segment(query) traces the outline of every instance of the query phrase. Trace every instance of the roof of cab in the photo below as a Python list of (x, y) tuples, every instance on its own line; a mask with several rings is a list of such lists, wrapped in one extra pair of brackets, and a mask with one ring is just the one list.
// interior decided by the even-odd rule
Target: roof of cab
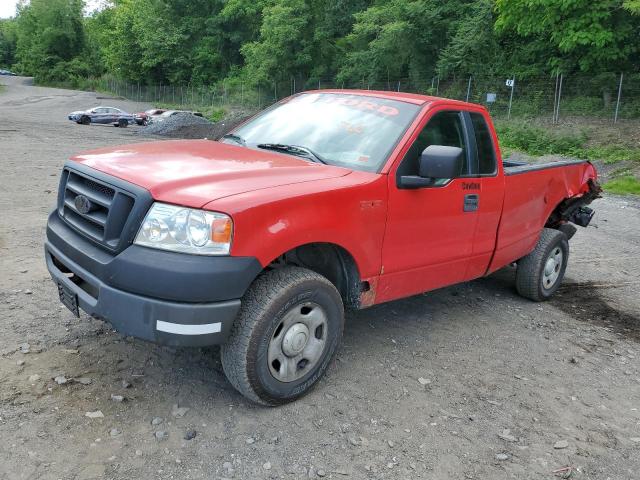
[(300, 93), (324, 93), (347, 94), (383, 98), (392, 100), (401, 101), (417, 105), (423, 105), (427, 103), (441, 102), (451, 103), (470, 106), (473, 105), (477, 107), (478, 105), (467, 102), (445, 98), (412, 93), (388, 91), (348, 89), (323, 89), (321, 90), (314, 90), (302, 92)]

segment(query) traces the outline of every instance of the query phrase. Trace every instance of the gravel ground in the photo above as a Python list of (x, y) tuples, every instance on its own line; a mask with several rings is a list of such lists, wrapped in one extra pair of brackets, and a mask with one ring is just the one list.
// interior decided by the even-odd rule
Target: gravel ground
[(572, 256), (564, 286), (554, 301), (538, 305), (515, 295), (513, 269), (505, 269), (490, 277), (350, 314), (336, 365), (312, 393), (292, 405), (271, 409), (252, 406), (236, 393), (220, 373), (214, 350), (184, 350), (164, 348), (120, 336), (103, 323), (84, 316), (77, 320), (60, 304), (43, 262), (42, 246), (46, 216), (54, 207), (59, 172), (66, 157), (83, 149), (139, 141), (134, 127), (80, 126), (65, 120), (67, 112), (105, 102), (134, 112), (148, 107), (124, 101), (95, 100), (95, 94), (26, 86), (19, 78), (0, 80), (10, 85), (0, 96), (1, 127), (0, 256), (3, 274), (0, 278), (0, 479), (169, 479), (289, 479), (312, 478), (478, 480), (567, 478), (603, 480), (640, 479), (640, 203), (608, 196), (594, 203), (597, 213), (591, 227), (580, 230), (572, 242)]

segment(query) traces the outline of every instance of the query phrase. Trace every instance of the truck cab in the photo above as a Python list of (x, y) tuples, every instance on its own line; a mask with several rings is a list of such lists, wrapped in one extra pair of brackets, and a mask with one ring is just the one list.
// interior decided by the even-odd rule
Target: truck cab
[(56, 210), (49, 217), (45, 247), (46, 260), (62, 301), (78, 316), (80, 310), (109, 322), (122, 333), (163, 344), (183, 346), (221, 345), (222, 366), (231, 383), (246, 397), (260, 404), (274, 405), (294, 400), (314, 387), (335, 356), (342, 335), (345, 308), (357, 309), (478, 278), (510, 264), (517, 263), (516, 289), (525, 297), (541, 302), (551, 297), (561, 283), (568, 260), (570, 239), (577, 225), (586, 226), (594, 213), (587, 205), (600, 194), (595, 168), (588, 162), (558, 162), (540, 165), (503, 163), (493, 123), (483, 106), (415, 94), (325, 89), (292, 96), (258, 114), (216, 142), (207, 140), (152, 142), (91, 151), (72, 158), (63, 168)]

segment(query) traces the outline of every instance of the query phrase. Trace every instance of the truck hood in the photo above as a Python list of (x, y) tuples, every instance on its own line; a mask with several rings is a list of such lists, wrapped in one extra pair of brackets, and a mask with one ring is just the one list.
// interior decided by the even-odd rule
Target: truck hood
[(181, 140), (144, 143), (92, 150), (75, 156), (71, 160), (147, 189), (155, 200), (197, 208), (217, 199), (246, 192), (297, 183), (340, 177), (352, 173), (348, 169), (314, 163), (294, 156), (262, 150), (258, 150), (206, 140)]

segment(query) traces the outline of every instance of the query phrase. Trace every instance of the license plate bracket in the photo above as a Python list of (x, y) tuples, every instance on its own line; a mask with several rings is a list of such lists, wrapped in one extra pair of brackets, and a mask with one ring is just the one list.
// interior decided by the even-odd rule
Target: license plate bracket
[(59, 281), (57, 284), (58, 288), (59, 297), (62, 304), (66, 306), (76, 317), (80, 317), (79, 313), (78, 298), (76, 293)]

